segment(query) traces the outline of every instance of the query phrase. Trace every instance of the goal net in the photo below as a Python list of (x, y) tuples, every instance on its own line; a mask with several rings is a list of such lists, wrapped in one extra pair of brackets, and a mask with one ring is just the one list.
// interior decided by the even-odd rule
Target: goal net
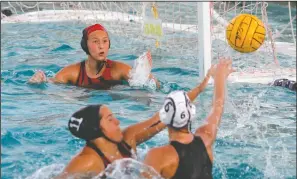
[[(198, 22), (200, 12), (198, 7), (201, 2), (1, 2), (1, 23), (37, 23), (60, 22), (67, 21), (69, 25), (75, 26), (81, 24), (86, 26), (95, 23), (102, 23), (107, 29), (110, 34), (111, 42), (111, 53), (134, 54), (139, 54), (149, 49), (151, 50), (153, 55), (158, 56), (161, 60), (162, 57), (171, 56), (182, 59), (196, 59), (198, 63), (199, 54), (204, 45), (198, 44), (201, 37), (201, 29)], [(281, 58), (282, 55), (292, 59), (296, 59), (296, 11), (291, 10), (291, 6), (290, 2), (286, 2), (282, 7), (289, 9), (281, 20), (268, 18), (267, 9), (270, 6), (279, 6), (272, 3), (262, 2), (209, 2), (210, 43), (211, 47), (210, 54), (203, 54), (209, 56), (212, 64), (216, 62), (220, 56), (228, 56), (232, 57), (234, 65), (238, 72), (233, 80), (247, 82), (261, 82), (266, 83), (277, 77), (296, 79), (295, 62), (289, 63)], [(240, 13), (246, 13), (255, 15), (264, 22), (266, 30), (266, 38), (264, 44), (255, 52), (246, 54), (235, 51), (228, 44), (225, 37), (225, 30), (230, 20)], [(6, 13), (2, 10), (8, 10), (12, 12), (12, 16)], [(125, 41), (126, 46), (120, 45), (120, 41)], [(68, 33), (73, 33), (77, 36), (77, 31)], [(80, 37), (76, 38), (79, 44)]]

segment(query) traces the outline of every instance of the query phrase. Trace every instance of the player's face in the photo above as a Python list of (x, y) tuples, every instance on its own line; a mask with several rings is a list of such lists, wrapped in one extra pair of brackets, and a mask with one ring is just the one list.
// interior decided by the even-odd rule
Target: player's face
[(89, 34), (87, 42), (88, 49), (90, 54), (95, 60), (102, 61), (106, 59), (109, 49), (109, 39), (108, 35), (105, 31), (97, 30)]

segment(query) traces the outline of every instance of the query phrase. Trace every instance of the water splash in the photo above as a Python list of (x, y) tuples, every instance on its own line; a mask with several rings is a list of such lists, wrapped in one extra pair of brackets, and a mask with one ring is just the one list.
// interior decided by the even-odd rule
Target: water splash
[(26, 177), (26, 179), (51, 179), (57, 176), (61, 173), (65, 166), (64, 164), (53, 164), (42, 168), (38, 170), (30, 176)]
[[(140, 162), (132, 159), (120, 159), (122, 160), (117, 160), (111, 164), (107, 167), (104, 173), (108, 179), (119, 179), (117, 178), (126, 179), (136, 179), (147, 178), (143, 176), (151, 176), (148, 178), (157, 179), (161, 179), (162, 177), (151, 167), (147, 166)], [(99, 176), (100, 177), (101, 177), (103, 173)]]
[[(228, 125), (222, 124), (222, 128), (219, 132), (219, 138), (222, 137), (225, 142), (231, 140), (235, 146), (237, 141), (243, 144), (236, 147), (241, 148), (240, 153), (250, 155), (247, 159), (241, 159), (239, 154), (236, 159), (241, 163), (247, 162), (250, 163), (250, 167), (254, 168), (253, 171), (259, 170), (258, 175), (262, 174), (262, 178), (284, 178), (284, 177), (292, 174), (292, 167), (282, 167), (282, 165), (272, 161), (281, 161), (285, 163), (294, 163), (288, 158), (296, 154), (289, 154), (291, 150), (288, 146), (288, 141), (286, 141), (289, 132), (288, 125), (276, 118), (280, 113), (286, 113), (285, 110), (280, 111), (278, 108), (274, 109), (273, 108), (282, 103), (287, 104), (279, 97), (277, 104), (273, 105), (267, 97), (272, 95), (272, 93), (276, 96), (283, 93), (274, 93), (278, 90), (272, 87), (266, 86), (264, 89), (262, 88), (252, 95), (250, 90), (254, 90), (254, 89), (246, 87), (242, 94), (238, 89), (238, 92), (235, 99), (232, 94), (228, 94), (229, 101), (225, 112), (229, 115), (235, 115), (228, 120)], [(223, 168), (225, 161), (218, 161), (217, 157), (217, 163), (219, 168)], [(243, 170), (237, 173), (244, 175), (249, 172)], [(232, 146), (228, 145), (223, 153), (227, 156), (227, 148)], [(287, 131), (280, 131), (285, 127)], [(238, 151), (234, 149), (232, 150), (234, 153)], [(277, 114), (273, 114), (275, 110)], [(228, 171), (226, 176), (229, 176)], [(224, 170), (220, 169), (224, 173)], [(233, 176), (234, 174), (229, 173)], [(218, 138), (217, 145), (219, 140)]]
[[(152, 167), (148, 166), (145, 165), (140, 162), (133, 159), (120, 159), (122, 160), (117, 160), (111, 164), (108, 165), (104, 172), (101, 172), (99, 175), (91, 177), (92, 173), (70, 175), (66, 177), (69, 179), (75, 177), (89, 178), (98, 179), (104, 178), (111, 179), (120, 179), (118, 178), (125, 179), (147, 179), (147, 177), (151, 178), (152, 179), (162, 179), (162, 178)], [(60, 175), (62, 172), (65, 166), (64, 164), (51, 164), (53, 165), (46, 166), (39, 169), (34, 173), (26, 178), (27, 179), (51, 179)]]
[(156, 89), (156, 84), (154, 80), (149, 78), (150, 73), (152, 68), (151, 62), (151, 58), (149, 58), (150, 54), (147, 53), (149, 52), (144, 52), (139, 58), (135, 59), (133, 67), (130, 72), (129, 75), (129, 79), (128, 81), (130, 86), (138, 88), (139, 87), (144, 87), (150, 89)]

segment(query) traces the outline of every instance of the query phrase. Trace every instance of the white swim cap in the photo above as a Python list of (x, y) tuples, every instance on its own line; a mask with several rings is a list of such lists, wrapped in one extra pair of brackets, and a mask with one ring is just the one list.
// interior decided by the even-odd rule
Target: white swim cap
[(192, 105), (190, 100), (186, 93), (183, 91), (174, 91), (169, 94), (166, 98), (163, 106), (159, 112), (160, 120), (165, 124), (178, 129), (185, 127), (189, 122), (191, 122), (194, 117), (196, 113), (196, 109), (194, 105)]

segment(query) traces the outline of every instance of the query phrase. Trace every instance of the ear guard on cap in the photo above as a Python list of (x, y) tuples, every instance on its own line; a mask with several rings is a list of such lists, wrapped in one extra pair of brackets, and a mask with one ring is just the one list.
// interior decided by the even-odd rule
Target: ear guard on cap
[(81, 44), (80, 42), (82, 49), (87, 53), (85, 54), (90, 55), (87, 45), (87, 32), (85, 28), (82, 33), (83, 33), (83, 35), (81, 39)]
[(169, 94), (166, 98), (163, 106), (159, 112), (160, 120), (165, 124), (177, 129), (183, 128), (184, 127), (190, 123), (194, 117), (196, 113), (196, 106), (192, 105), (190, 100), (187, 95), (184, 91), (174, 91)]

